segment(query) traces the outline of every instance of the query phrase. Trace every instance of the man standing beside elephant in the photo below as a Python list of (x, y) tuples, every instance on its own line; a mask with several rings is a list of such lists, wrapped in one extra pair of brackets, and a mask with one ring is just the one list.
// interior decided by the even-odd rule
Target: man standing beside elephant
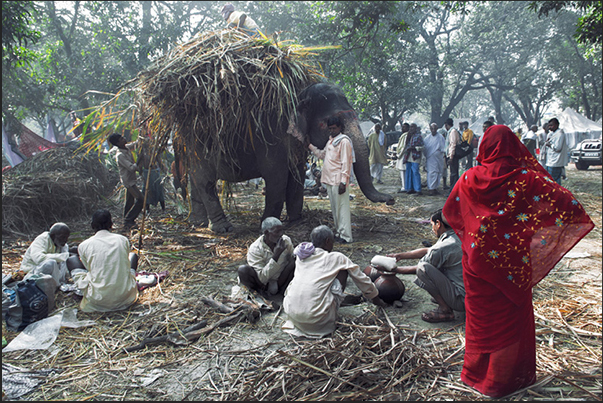
[(123, 213), (124, 219), (124, 230), (136, 229), (137, 225), (135, 221), (142, 210), (144, 205), (144, 196), (137, 186), (137, 179), (136, 172), (140, 170), (134, 159), (132, 151), (137, 146), (138, 142), (127, 142), (126, 138), (116, 133), (112, 133), (108, 138), (108, 142), (119, 149), (115, 157), (119, 170), (120, 179), (126, 190), (126, 196)]
[(321, 150), (312, 144), (309, 145), (309, 150), (317, 157), (324, 160), (321, 178), (321, 182), (327, 190), (334, 221), (335, 235), (335, 240), (342, 243), (349, 243), (353, 242), (351, 226), (351, 218), (349, 194), (349, 184), (352, 165), (354, 161), (353, 152), (353, 148), (351, 140), (347, 135), (343, 134), (344, 126), (341, 120), (338, 116), (330, 116), (327, 121), (327, 126), (330, 133), (330, 137), (325, 148)]

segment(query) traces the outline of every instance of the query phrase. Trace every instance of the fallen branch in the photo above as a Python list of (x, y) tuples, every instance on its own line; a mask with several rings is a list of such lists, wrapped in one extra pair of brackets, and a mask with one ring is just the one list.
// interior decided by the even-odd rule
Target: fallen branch
[[(130, 352), (137, 351), (143, 349), (147, 345), (163, 343), (167, 341), (172, 341), (169, 339), (175, 335), (180, 335), (180, 332), (174, 332), (169, 334), (162, 336), (151, 338), (145, 338), (137, 345), (125, 348), (124, 350), (129, 353)], [(203, 328), (207, 325), (208, 321), (206, 320), (199, 321), (201, 322), (184, 329), (182, 333), (186, 334), (193, 331)]]
[(182, 334), (178, 333), (172, 333), (168, 339), (171, 342), (177, 345), (186, 344), (198, 338), (203, 335), (207, 335), (212, 332), (216, 328), (224, 326), (237, 319), (241, 318), (242, 316), (246, 316), (246, 311), (239, 311), (226, 317), (211, 325), (203, 328), (199, 330), (188, 332)]

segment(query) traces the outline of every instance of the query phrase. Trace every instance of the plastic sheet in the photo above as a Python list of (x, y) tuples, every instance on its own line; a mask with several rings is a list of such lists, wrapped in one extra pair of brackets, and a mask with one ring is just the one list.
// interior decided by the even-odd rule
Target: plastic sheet
[(78, 321), (76, 316), (77, 308), (72, 309), (67, 309), (47, 318), (34, 322), (29, 325), (2, 350), (2, 353), (24, 349), (47, 349), (53, 344), (57, 337), (61, 326), (63, 327), (76, 328), (94, 325), (95, 321), (90, 320), (84, 321)]
[(37, 388), (40, 383), (45, 380), (43, 379), (54, 371), (50, 369), (46, 369), (34, 371), (29, 369), (16, 367), (9, 364), (2, 363), (2, 389), (6, 396), (7, 400), (15, 400)]

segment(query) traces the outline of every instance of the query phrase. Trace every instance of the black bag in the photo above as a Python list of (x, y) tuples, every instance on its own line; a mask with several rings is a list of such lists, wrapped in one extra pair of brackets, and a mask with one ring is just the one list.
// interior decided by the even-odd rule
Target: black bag
[(466, 141), (462, 141), (462, 142), (456, 145), (455, 150), (455, 155), (454, 153), (455, 158), (459, 159), (464, 157), (468, 155), (473, 152), (473, 147)]
[(10, 305), (5, 317), (7, 328), (12, 331), (21, 331), (32, 323), (47, 317), (49, 312), (49, 303), (47, 295), (36, 284), (35, 279), (28, 279), (17, 283), (16, 286), (3, 287), (3, 292), (10, 296)]

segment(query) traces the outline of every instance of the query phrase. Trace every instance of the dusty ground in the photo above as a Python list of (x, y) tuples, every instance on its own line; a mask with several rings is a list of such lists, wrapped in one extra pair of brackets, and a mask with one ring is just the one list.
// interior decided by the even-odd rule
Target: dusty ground
[[(184, 328), (204, 318), (214, 323), (222, 318), (199, 300), (203, 296), (225, 301), (236, 284), (236, 267), (244, 262), (247, 246), (257, 238), (263, 201), (260, 188), (235, 183), (224, 195), (223, 202), (236, 229), (232, 234), (218, 235), (186, 223), (187, 208), (170, 193), (165, 214), (155, 206), (146, 220), (142, 239), (137, 231), (129, 234), (133, 247), (139, 248), (142, 257), (139, 269), (154, 272), (169, 270), (170, 276), (157, 286), (143, 291), (137, 304), (125, 312), (106, 314), (78, 314), (78, 318), (96, 320), (97, 326), (79, 329), (61, 329), (58, 339), (49, 351), (20, 351), (3, 354), (3, 362), (31, 370), (54, 369), (34, 391), (21, 399), (30, 400), (248, 400), (295, 399), (305, 395), (290, 392), (298, 380), (289, 378), (275, 391), (262, 393), (267, 384), (250, 382), (248, 376), (269, 371), (286, 373), (293, 360), (277, 365), (271, 362), (278, 351), (305, 357), (308, 349), (318, 348), (314, 342), (293, 339), (279, 329), (285, 315), (277, 307), (281, 300), (277, 298), (273, 309), (263, 309), (261, 318), (255, 324), (245, 320), (219, 328), (188, 345), (156, 344), (136, 352), (124, 353), (122, 349), (138, 344), (144, 337), (153, 337)], [(587, 171), (577, 171), (571, 164), (567, 170), (567, 186), (583, 204), (597, 227), (571, 251), (535, 290), (535, 310), (542, 318), (538, 324), (539, 385), (515, 395), (515, 400), (601, 399), (601, 167), (592, 167)], [(421, 313), (434, 307), (427, 294), (413, 284), (414, 276), (399, 276), (407, 288), (400, 307), (391, 306), (383, 310), (367, 303), (342, 308), (339, 332), (346, 340), (349, 329), (384, 332), (384, 340), (392, 340), (392, 351), (403, 342), (410, 343), (446, 366), (417, 375), (415, 386), (388, 395), (382, 393), (368, 394), (373, 400), (488, 400), (459, 381), (464, 338), (464, 316), (458, 313), (455, 322), (432, 324), (420, 320)], [(446, 196), (419, 196), (399, 194), (398, 170), (385, 168), (383, 184), (377, 188), (396, 196), (395, 206), (369, 203), (357, 187), (353, 187), (352, 215), (354, 243), (345, 245), (337, 244), (335, 249), (346, 254), (361, 267), (367, 266), (374, 255), (420, 248), (423, 241), (436, 242), (428, 221), (431, 212), (443, 206)], [(320, 224), (332, 224), (328, 200), (308, 196), (305, 201), (304, 219), (285, 230), (295, 244), (308, 240), (311, 229)], [(2, 239), (2, 269), (5, 274), (16, 270), (30, 239)], [(72, 231), (70, 243), (78, 243), (92, 235), (87, 218), (70, 224)], [(354, 395), (329, 395), (329, 388), (324, 386), (324, 394), (314, 394), (313, 400), (352, 400)], [(78, 305), (72, 295), (61, 293), (57, 300), (57, 310)], [(121, 201), (116, 195), (110, 207), (115, 217), (120, 217)], [(17, 334), (3, 328), (3, 334), (10, 342)], [(355, 294), (357, 290), (350, 280), (347, 291)], [(323, 374), (318, 370), (312, 370), (310, 380)], [(338, 340), (337, 335), (320, 345)], [(573, 334), (578, 340), (564, 340)], [(569, 300), (578, 302), (568, 308)]]

